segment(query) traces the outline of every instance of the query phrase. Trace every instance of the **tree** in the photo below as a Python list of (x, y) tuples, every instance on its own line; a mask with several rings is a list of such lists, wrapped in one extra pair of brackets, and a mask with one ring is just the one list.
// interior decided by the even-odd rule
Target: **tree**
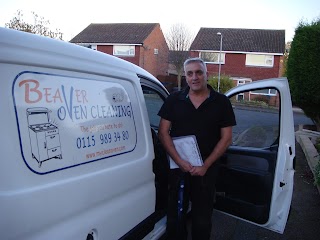
[(165, 35), (166, 41), (167, 41), (170, 52), (169, 59), (169, 63), (174, 66), (175, 69), (177, 73), (178, 86), (178, 90), (182, 89), (181, 88), (181, 79), (183, 72), (183, 65), (184, 61), (188, 58), (189, 54), (189, 49), (192, 42), (192, 36), (186, 27), (182, 24), (175, 24), (171, 26), (171, 27), (168, 34)]
[(320, 36), (320, 18), (310, 23), (306, 23), (301, 21), (295, 31), (295, 35), (292, 42), (287, 67), (287, 76), (290, 86), (293, 103), (301, 108), (308, 117), (312, 119), (317, 128), (318, 131), (320, 131), (320, 70), (320, 62), (320, 46), (319, 42)]
[(287, 65), (290, 51), (291, 45), (291, 41), (290, 41), (286, 43), (285, 48), (285, 52), (283, 58), (283, 68), (281, 73), (281, 77), (282, 76), (286, 77), (287, 71)]
[[(220, 78), (220, 93), (224, 94), (226, 92), (233, 87), (234, 87), (233, 82), (233, 81), (230, 77), (225, 75), (221, 75)], [(208, 79), (208, 83), (211, 87), (217, 91), (218, 87), (218, 76), (209, 76)]]
[(27, 32), (44, 36), (48, 37), (62, 40), (63, 34), (63, 32), (62, 34), (58, 28), (54, 31), (50, 30), (49, 26), (50, 22), (42, 17), (38, 16), (36, 13), (32, 12), (34, 20), (33, 24), (26, 22), (23, 18), (23, 14), (21, 10), (18, 10), (16, 14), (10, 21), (10, 22), (5, 24), (5, 27), (21, 31)]

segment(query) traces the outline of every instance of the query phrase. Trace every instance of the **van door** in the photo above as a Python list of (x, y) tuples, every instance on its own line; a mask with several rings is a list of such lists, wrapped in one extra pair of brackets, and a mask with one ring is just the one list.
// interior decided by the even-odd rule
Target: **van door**
[[(242, 85), (229, 90), (226, 94), (230, 99), (236, 116), (237, 124), (233, 129), (233, 142), (221, 160), (221, 168), (217, 183), (217, 192), (215, 209), (279, 233), (283, 233), (289, 213), (293, 190), (295, 145), (293, 117), (292, 106), (288, 82), (286, 78), (264, 80)], [(240, 94), (245, 98), (240, 101), (235, 97)]]
[(168, 186), (167, 177), (169, 167), (167, 159), (167, 155), (158, 137), (158, 132), (160, 121), (160, 116), (157, 115), (164, 102), (169, 93), (167, 91), (162, 85), (140, 78), (141, 84), (146, 105), (150, 122), (150, 126), (153, 140), (154, 151), (155, 157), (153, 161), (153, 172), (155, 175), (156, 201), (155, 206), (155, 210), (158, 214), (160, 218), (166, 216), (167, 200), (167, 184)]
[(154, 228), (143, 240), (153, 240), (161, 238), (165, 234), (166, 228), (167, 197), (168, 193), (168, 176), (169, 166), (166, 153), (158, 137), (158, 130), (160, 122), (160, 117), (157, 115), (166, 98), (169, 94), (162, 84), (140, 77), (140, 81), (149, 118), (150, 122), (150, 127), (152, 135), (154, 151), (154, 158), (152, 164), (153, 172), (155, 177), (154, 180), (156, 194), (155, 211), (153, 220), (153, 224)]

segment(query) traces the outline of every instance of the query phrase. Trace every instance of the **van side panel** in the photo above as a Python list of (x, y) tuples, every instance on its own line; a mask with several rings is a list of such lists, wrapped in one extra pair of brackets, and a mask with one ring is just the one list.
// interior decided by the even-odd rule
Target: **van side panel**
[[(0, 96), (1, 122), (3, 129), (0, 139), (1, 162), (0, 173), (0, 208), (1, 216), (0, 225), (1, 239), (85, 239), (90, 233), (100, 239), (118, 239), (154, 212), (155, 195), (154, 178), (152, 170), (152, 162), (154, 155), (148, 118), (138, 77), (132, 66), (124, 61), (80, 47), (27, 34), (0, 29), (0, 64), (1, 80)], [(13, 39), (21, 44), (22, 40), (30, 44), (25, 46), (11, 44)]]

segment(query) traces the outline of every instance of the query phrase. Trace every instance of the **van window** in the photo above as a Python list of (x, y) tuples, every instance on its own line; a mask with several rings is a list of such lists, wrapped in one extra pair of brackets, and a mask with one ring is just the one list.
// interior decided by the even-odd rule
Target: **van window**
[(164, 102), (164, 101), (159, 93), (155, 90), (149, 87), (143, 86), (142, 87), (142, 88), (145, 100), (151, 127), (152, 127), (156, 130), (158, 130), (160, 122), (160, 118), (157, 114), (161, 107)]
[[(234, 110), (237, 121), (237, 125), (233, 127), (233, 146), (259, 148), (268, 148), (276, 144), (279, 138), (280, 115), (279, 100), (279, 92), (275, 89), (271, 90), (275, 92), (275, 96), (265, 96), (253, 94), (250, 91), (246, 92), (242, 92), (230, 99), (235, 108)], [(261, 89), (258, 91), (263, 91), (267, 89)], [(238, 98), (240, 94), (242, 98)], [(264, 118), (264, 122), (260, 120)]]

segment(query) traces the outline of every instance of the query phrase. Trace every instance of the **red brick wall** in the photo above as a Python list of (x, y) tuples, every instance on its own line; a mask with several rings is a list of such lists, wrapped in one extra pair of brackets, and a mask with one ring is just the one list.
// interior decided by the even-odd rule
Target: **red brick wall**
[[(159, 24), (157, 26), (146, 39), (143, 45), (143, 54), (141, 54), (140, 62), (140, 66), (147, 70), (148, 71), (152, 74), (157, 77), (159, 75), (166, 75), (168, 70), (168, 58), (169, 50), (167, 45), (162, 31)], [(158, 49), (158, 54), (154, 54), (154, 49)]]
[[(243, 77), (250, 78), (253, 80), (258, 80), (272, 78), (281, 77), (280, 64), (280, 60), (281, 56), (274, 56), (274, 67), (260, 67), (246, 66), (245, 63), (246, 58), (246, 54), (227, 53), (225, 56), (225, 64), (221, 64), (221, 74), (227, 75), (233, 77)], [(219, 66), (218, 64), (207, 64), (207, 68), (210, 75), (217, 75)], [(197, 57), (198, 53), (193, 52), (191, 56)]]
[[(141, 46), (135, 46), (135, 56), (131, 57), (118, 57), (120, 58), (135, 64), (139, 66), (140, 47)], [(97, 50), (108, 54), (113, 55), (113, 45), (98, 45), (97, 48)]]
[[(168, 58), (169, 50), (167, 45), (162, 31), (159, 24), (155, 28), (147, 38), (143, 44), (143, 46), (135, 46), (135, 57), (118, 57), (125, 60), (126, 60), (139, 66), (146, 70), (155, 76), (162, 75), (166, 75), (168, 70)], [(113, 55), (113, 45), (98, 45), (97, 50), (108, 54)], [(154, 54), (154, 49), (158, 49), (158, 54)]]
[(113, 46), (111, 45), (97, 45), (97, 50), (108, 54), (113, 55)]

